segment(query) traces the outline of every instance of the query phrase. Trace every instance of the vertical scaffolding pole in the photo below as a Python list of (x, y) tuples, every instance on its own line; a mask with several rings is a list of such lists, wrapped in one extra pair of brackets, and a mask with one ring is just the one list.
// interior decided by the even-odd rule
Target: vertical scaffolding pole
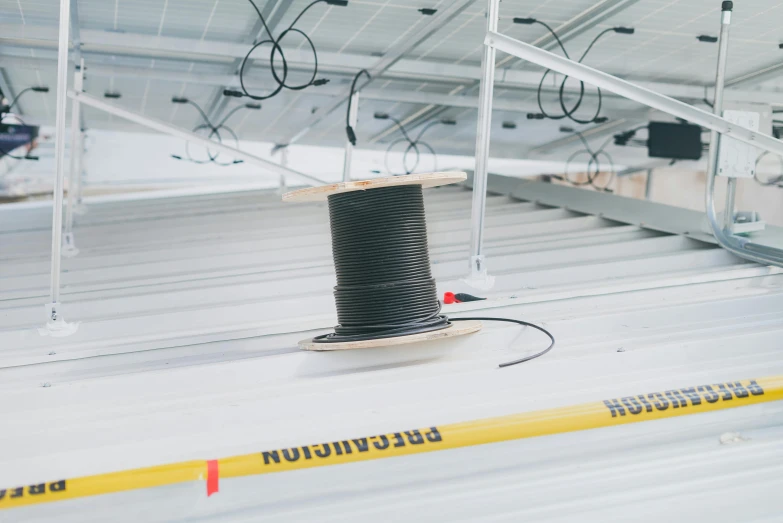
[[(349, 182), (351, 178), (351, 168), (353, 148), (354, 147), (350, 140), (346, 141), (344, 160), (343, 179), (344, 182)], [(353, 94), (350, 102), (351, 108), (348, 118), (348, 123), (352, 129), (356, 129), (358, 122), (359, 93), (358, 91)]]
[[(65, 231), (63, 239), (62, 252), (63, 256), (70, 257), (76, 256), (79, 252), (75, 244), (73, 229), (74, 213), (77, 202), (77, 187), (81, 173), (81, 165), (83, 149), (80, 124), (81, 120), (80, 113), (80, 103), (78, 99), (73, 99), (71, 117), (71, 148), (68, 190), (68, 201), (66, 210)], [(84, 66), (84, 61), (82, 58), (74, 73), (74, 91), (83, 92)]]
[(56, 126), (55, 149), (56, 169), (54, 183), (51, 276), (50, 303), (46, 304), (47, 323), (45, 329), (41, 329), (41, 334), (54, 335), (67, 335), (75, 332), (75, 325), (67, 324), (62, 317), (59, 301), (60, 295), (61, 250), (62, 244), (64, 160), (66, 117), (68, 59), (70, 15), (70, 0), (60, 0), (59, 40), (58, 47), (58, 65), (56, 113)]
[[(488, 275), (483, 250), (483, 240), (489, 154), (496, 51), (493, 46), (485, 44), (482, 60), (482, 72), (479, 97), (478, 116), (473, 185), (470, 267), (470, 272), (467, 281), (470, 285), (479, 288), (490, 288), (493, 284), (493, 278)], [(488, 32), (497, 32), (499, 7), (499, 0), (488, 0), (488, 4), (486, 16)]]
[(649, 169), (646, 171), (645, 190), (645, 199), (651, 200), (652, 189), (653, 175), (653, 169)]

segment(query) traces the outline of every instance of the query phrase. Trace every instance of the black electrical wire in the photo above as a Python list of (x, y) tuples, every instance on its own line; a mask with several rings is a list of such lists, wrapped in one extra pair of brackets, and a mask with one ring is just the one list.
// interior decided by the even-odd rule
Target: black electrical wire
[(363, 74), (367, 76), (369, 82), (372, 78), (367, 69), (361, 69), (354, 77), (352, 82), (347, 106), (346, 119), (346, 131), (348, 139), (353, 146), (356, 146), (357, 140), (355, 132), (350, 122), (350, 118), (352, 106), (353, 98), (356, 91), (356, 85), (358, 80)]
[[(559, 95), (559, 102), (562, 114), (554, 115), (547, 112), (544, 108), (542, 98), (544, 83), (552, 69), (547, 69), (542, 77), (537, 90), (537, 100), (540, 113), (547, 118), (557, 120), (567, 118), (577, 123), (582, 124), (594, 123), (600, 116), (602, 108), (602, 91), (597, 87), (598, 103), (596, 111), (592, 118), (587, 120), (578, 118), (574, 116), (584, 100), (585, 92), (585, 85), (583, 81), (580, 81), (580, 90), (577, 100), (571, 109), (566, 108), (565, 95), (565, 88), (569, 77), (565, 76), (560, 84)], [(580, 58), (578, 62), (581, 63), (586, 57), (590, 51), (600, 38), (609, 32), (614, 31), (614, 27), (600, 32), (589, 45)], [(540, 21), (535, 22), (546, 27), (555, 38), (564, 54), (566, 58), (571, 59), (555, 31), (547, 24)]]
[[(447, 123), (454, 124), (454, 121), (440, 120), (433, 120), (425, 124), (415, 139), (412, 139), (400, 121), (393, 117), (383, 114), (384, 119), (389, 119), (393, 121), (400, 131), (403, 137), (390, 143), (385, 153), (384, 164), (388, 173), (395, 176), (400, 175), (407, 175), (413, 173), (419, 165), (421, 157), (421, 151), (418, 146), (422, 146), (428, 150), (433, 158), (433, 171), (438, 171), (438, 167), (437, 155), (434, 149), (429, 143), (425, 142), (421, 139), (427, 130), (436, 125)], [(397, 173), (392, 170), (389, 165), (389, 157), (395, 147), (399, 144), (407, 141), (408, 145), (403, 153), (403, 165), (404, 173)], [(415, 161), (412, 167), (408, 167), (408, 157), (411, 152), (415, 153)]]
[[(572, 132), (577, 135), (584, 146), (584, 149), (577, 150), (566, 160), (564, 176), (554, 176), (555, 178), (566, 182), (574, 186), (586, 186), (588, 185), (601, 192), (612, 192), (609, 188), (613, 182), (616, 176), (616, 171), (614, 161), (610, 154), (604, 150), (615, 137), (612, 137), (604, 142), (600, 147), (594, 150), (581, 132), (577, 131)], [(585, 155), (589, 156), (587, 168), (587, 181), (577, 181), (570, 178), (570, 164), (581, 155)], [(611, 175), (606, 183), (601, 187), (595, 183), (602, 170), (599, 157), (604, 157), (609, 165)]]
[(4, 114), (10, 114), (11, 109), (12, 109), (21, 97), (21, 96), (30, 91), (41, 92), (45, 93), (49, 91), (49, 87), (37, 86), (32, 86), (24, 89), (18, 93), (8, 106), (2, 108), (2, 112), (0, 112), (0, 117)]
[(556, 343), (553, 335), (543, 327), (520, 320), (490, 317), (450, 319), (441, 313), (441, 304), (437, 297), (436, 283), (431, 273), (422, 187), (417, 184), (334, 194), (328, 197), (333, 252), (337, 281), (334, 293), (339, 324), (332, 333), (316, 337), (313, 341), (317, 343), (337, 343), (381, 339), (435, 331), (448, 328), (452, 321), (480, 320), (509, 322), (537, 329), (548, 336), (552, 342), (546, 349), (536, 354), (499, 365), (505, 367), (531, 360), (550, 351)]
[[(587, 124), (601, 122), (600, 114), (602, 110), (603, 98), (601, 89), (597, 88), (598, 101), (595, 114), (589, 119), (578, 118), (574, 115), (583, 104), (585, 93), (585, 82), (580, 81), (579, 95), (573, 106), (569, 109), (566, 105), (565, 90), (569, 77), (565, 76), (560, 85), (558, 98), (562, 114), (554, 114), (547, 111), (544, 107), (542, 99), (545, 81), (552, 69), (547, 69), (542, 76), (537, 91), (537, 102), (539, 110), (539, 115), (527, 115), (532, 119), (548, 119), (559, 120), (567, 118), (579, 124)], [(605, 35), (611, 32), (631, 34), (635, 31), (631, 28), (613, 27), (600, 32), (591, 42), (581, 56), (577, 62), (582, 63), (597, 42)], [(528, 19), (515, 19), (515, 22), (528, 24), (538, 24), (544, 26), (554, 38), (566, 58), (571, 59), (568, 52), (554, 29), (544, 22), (530, 18)]]
[[(325, 79), (317, 79), (319, 64), (317, 50), (311, 38), (303, 31), (294, 27), (306, 12), (315, 5), (322, 2), (331, 5), (347, 5), (346, 1), (332, 0), (315, 0), (305, 7), (297, 16), (290, 25), (275, 38), (270, 29), (261, 11), (253, 0), (248, 0), (256, 12), (268, 37), (253, 44), (243, 59), (239, 71), (239, 76), (241, 91), (229, 90), (224, 91), (224, 95), (239, 97), (245, 96), (258, 101), (269, 99), (280, 93), (283, 88), (296, 91), (302, 90), (312, 85), (323, 85), (329, 81)], [(292, 33), (298, 34), (304, 38), (311, 50), (314, 61), (312, 73), (307, 81), (301, 84), (293, 85), (287, 83), (289, 71), (288, 63), (280, 43), (285, 37)], [(245, 71), (252, 54), (260, 47), (267, 44), (271, 44), (271, 49), (269, 57), (270, 71), (277, 86), (269, 94), (254, 94), (248, 91), (245, 81)], [(282, 64), (282, 75), (278, 70), (276, 63), (278, 55)]]
[(37, 161), (40, 159), (36, 156), (30, 156), (29, 153), (24, 156), (17, 156), (13, 155), (8, 151), (0, 150), (0, 158), (8, 157), (12, 159), (19, 160)]
[[(223, 136), (220, 131), (226, 132), (233, 139), (234, 147), (239, 149), (239, 140), (237, 135), (232, 128), (224, 124), (237, 112), (242, 109), (260, 109), (260, 105), (247, 104), (238, 106), (229, 111), (223, 119), (216, 125), (213, 124), (201, 106), (191, 100), (183, 98), (173, 98), (174, 103), (182, 103), (192, 105), (198, 112), (204, 123), (200, 124), (193, 128), (192, 132), (197, 133), (203, 130), (210, 130), (206, 137), (209, 140), (216, 139), (216, 143), (223, 144)], [(203, 160), (194, 158), (191, 152), (191, 143), (186, 141), (186, 158), (176, 155), (170, 155), (176, 159), (188, 161), (197, 164), (201, 164), (214, 163), (220, 166), (228, 166), (243, 163), (243, 160), (233, 160), (226, 162), (217, 161), (221, 152), (213, 152), (206, 146), (207, 155), (207, 159)]]
[(526, 362), (544, 355), (550, 351), (555, 345), (555, 338), (548, 330), (538, 325), (520, 320), (508, 318), (488, 317), (463, 317), (461, 318), (449, 318), (450, 322), (459, 321), (493, 321), (513, 323), (533, 328), (545, 334), (550, 339), (550, 343), (547, 348), (537, 353), (524, 357), (523, 358), (500, 364), (499, 367), (502, 368)]

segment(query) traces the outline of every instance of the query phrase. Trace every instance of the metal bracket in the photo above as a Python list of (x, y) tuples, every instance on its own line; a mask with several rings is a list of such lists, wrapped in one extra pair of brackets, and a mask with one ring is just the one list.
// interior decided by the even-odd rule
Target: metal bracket
[(46, 316), (47, 321), (45, 327), (38, 329), (40, 335), (44, 336), (61, 337), (69, 336), (75, 333), (78, 329), (79, 323), (71, 323), (65, 322), (59, 311), (60, 307), (59, 302), (45, 304)]
[(495, 277), (488, 274), (486, 263), (483, 255), (478, 256), (472, 256), (470, 261), (471, 269), (469, 276), (461, 281), (474, 288), (482, 290), (489, 290), (494, 287)]
[[(752, 178), (755, 173), (755, 161), (759, 154), (758, 149), (754, 146), (743, 143), (726, 136), (721, 142), (719, 154), (718, 175), (733, 178)], [(740, 126), (756, 131), (760, 129), (760, 113), (751, 111), (727, 110), (722, 114), (725, 119)]]
[(63, 234), (62, 256), (65, 257), (70, 258), (74, 257), (78, 255), (79, 251), (75, 244), (75, 237), (73, 232), (67, 232)]

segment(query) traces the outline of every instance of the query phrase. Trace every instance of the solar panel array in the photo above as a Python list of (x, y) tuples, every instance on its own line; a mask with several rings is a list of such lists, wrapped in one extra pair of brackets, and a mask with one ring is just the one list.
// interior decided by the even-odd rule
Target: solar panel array
[[(254, 40), (267, 38), (259, 29), (258, 19), (248, 0), (74, 0), (87, 70), (86, 92), (98, 96), (115, 91), (123, 96), (113, 103), (188, 129), (201, 123), (194, 108), (170, 103), (173, 96), (184, 96), (204, 106), (214, 117), (241, 102), (234, 99), (221, 106), (222, 81), (234, 81), (241, 58)], [(503, 0), (499, 31), (531, 43), (547, 36), (543, 27), (513, 24), (513, 17), (533, 17), (557, 27), (589, 12), (612, 12), (610, 16), (566, 39), (565, 46), (578, 55), (601, 30), (618, 25), (635, 27), (635, 35), (609, 34), (592, 50), (585, 63), (632, 80), (708, 86), (714, 77), (717, 44), (698, 42), (697, 35), (718, 35), (720, 0), (545, 0)], [(327, 86), (295, 91), (284, 90), (278, 97), (263, 102), (262, 112), (240, 112), (230, 120), (242, 139), (280, 142), (302, 130), (307, 120), (343, 93), (354, 72), (376, 61), (438, 17), (419, 13), (419, 8), (447, 9), (447, 0), (351, 0), (347, 7), (315, 5), (296, 25), (312, 38), (320, 54), (322, 76), (331, 80)], [(404, 55), (405, 67), (397, 66), (371, 84), (372, 94), (361, 101), (358, 134), (363, 147), (384, 147), (399, 136), (388, 121), (373, 120), (373, 112), (382, 111), (419, 126), (430, 117), (457, 119), (456, 127), (437, 126), (427, 132), (428, 142), (440, 152), (472, 155), (475, 141), (476, 108), (400, 101), (397, 93), (437, 95), (436, 101), (462, 103), (477, 96), (471, 88), (479, 76), (486, 2), (477, 0)], [(49, 95), (29, 94), (19, 103), (25, 116), (38, 123), (53, 124), (58, 12), (58, 0), (8, 0), (0, 8), (0, 66), (8, 86), (16, 92), (27, 86), (45, 84), (53, 88)], [(560, 138), (559, 122), (526, 120), (526, 111), (536, 111), (534, 82), (522, 86), (503, 81), (506, 75), (517, 70), (540, 74), (541, 68), (523, 63), (498, 71), (492, 141), (492, 155), (519, 158), (527, 149)], [(732, 33), (729, 78), (735, 78), (777, 64), (783, 39), (783, 1), (756, 0), (750, 5), (736, 5)], [(302, 143), (341, 146), (344, 142), (345, 110), (339, 108), (303, 137)], [(258, 0), (278, 35), (311, 0)], [(139, 129), (137, 125), (87, 107), (84, 116), (88, 128)], [(298, 65), (305, 68), (312, 62), (303, 39), (293, 34), (281, 44)], [(264, 50), (251, 68), (249, 84), (259, 89), (271, 85)], [(604, 115), (617, 120), (640, 106), (617, 98), (604, 98)], [(586, 116), (595, 105), (594, 95), (583, 103)], [(307, 76), (306, 70), (291, 72), (294, 82)], [(556, 102), (552, 92), (545, 95), (547, 107)], [(502, 122), (516, 122), (516, 129), (503, 129)]]

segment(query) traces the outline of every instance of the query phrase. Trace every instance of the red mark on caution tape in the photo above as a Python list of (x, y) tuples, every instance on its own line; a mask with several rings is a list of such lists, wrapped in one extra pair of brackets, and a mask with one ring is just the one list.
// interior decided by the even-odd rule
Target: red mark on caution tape
[(218, 492), (219, 488), (219, 477), (218, 460), (208, 460), (207, 463), (207, 496), (209, 497), (214, 493)]

